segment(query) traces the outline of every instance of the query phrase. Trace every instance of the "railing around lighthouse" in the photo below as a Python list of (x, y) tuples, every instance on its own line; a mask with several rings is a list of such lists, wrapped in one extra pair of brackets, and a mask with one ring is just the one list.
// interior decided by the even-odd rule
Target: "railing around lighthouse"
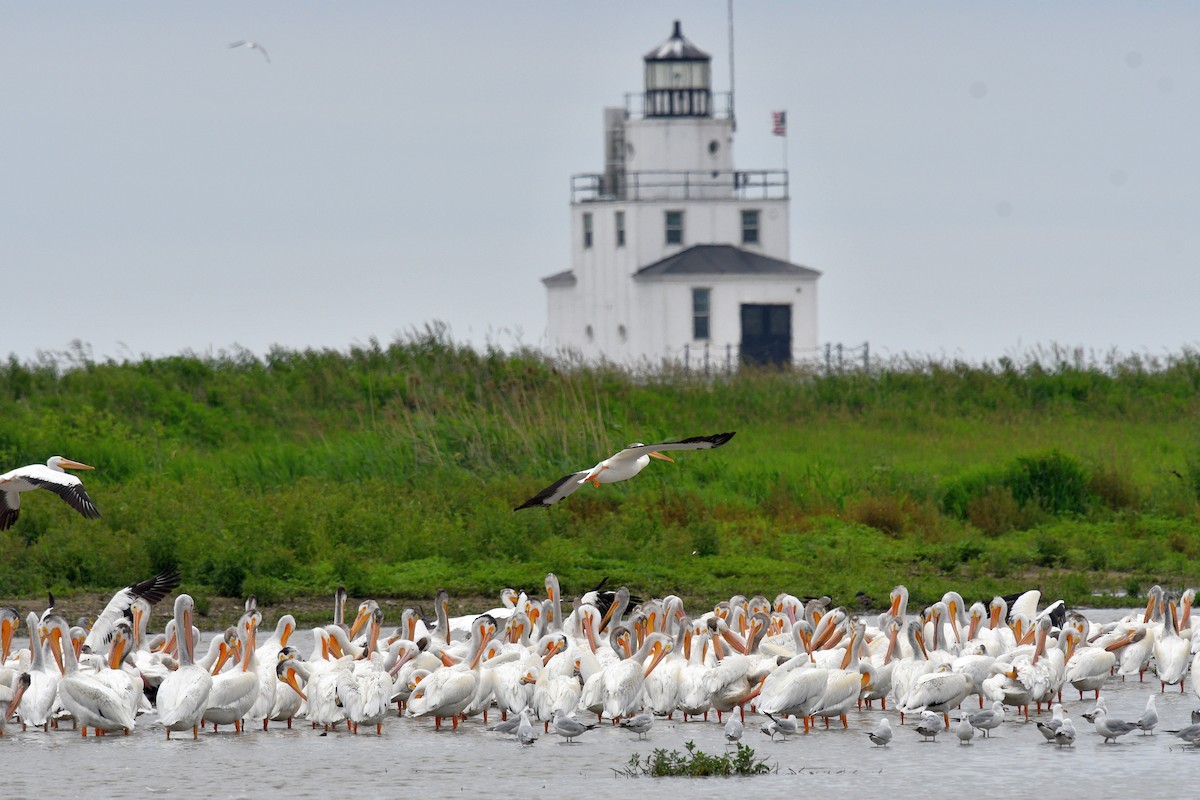
[(789, 198), (788, 174), (787, 170), (743, 170), (721, 171), (688, 170), (684, 171), (655, 171), (575, 174), (571, 176), (571, 203), (599, 202), (619, 200), (648, 201), (658, 200), (669, 201), (726, 199), (769, 200), (785, 200)]

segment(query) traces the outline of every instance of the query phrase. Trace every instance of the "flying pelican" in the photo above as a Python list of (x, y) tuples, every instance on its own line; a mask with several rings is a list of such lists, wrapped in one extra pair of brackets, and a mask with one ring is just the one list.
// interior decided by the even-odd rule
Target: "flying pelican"
[(66, 473), (65, 469), (91, 470), (95, 468), (55, 454), (44, 465), (36, 464), (18, 468), (0, 475), (0, 530), (8, 529), (17, 521), (20, 509), (20, 493), (44, 488), (54, 492), (86, 518), (100, 518), (100, 513), (88, 495), (79, 479)]
[(710, 449), (724, 445), (735, 435), (734, 431), (707, 436), (699, 436), (687, 438), (680, 441), (646, 445), (637, 441), (588, 470), (572, 473), (559, 479), (513, 510), (519, 510), (532, 507), (548, 507), (564, 499), (586, 483), (591, 483), (597, 487), (602, 483), (614, 483), (632, 478), (648, 465), (650, 457), (673, 462), (670, 457), (664, 455), (659, 451)]
[(271, 63), (268, 53), (262, 45), (254, 41), (240, 40), (229, 45), (229, 49), (244, 48), (257, 50), (262, 53), (268, 64)]

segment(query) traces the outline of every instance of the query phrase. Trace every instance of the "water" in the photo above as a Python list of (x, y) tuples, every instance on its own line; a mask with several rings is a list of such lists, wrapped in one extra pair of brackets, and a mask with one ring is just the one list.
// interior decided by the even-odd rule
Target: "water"
[[(268, 731), (202, 733), (198, 742), (188, 734), (174, 734), (169, 742), (151, 714), (140, 717), (133, 735), (82, 738), (68, 727), (47, 733), (12, 726), (0, 742), (7, 796), (39, 798), (178, 795), (198, 793), (210, 798), (402, 797), (418, 793), (427, 797), (585, 795), (603, 793), (686, 792), (689, 800), (734, 796), (779, 797), (797, 792), (819, 792), (821, 797), (887, 798), (893, 800), (939, 796), (996, 796), (1112, 797), (1116, 787), (1142, 787), (1137, 794), (1190, 794), (1178, 780), (1200, 767), (1200, 752), (1164, 732), (1190, 723), (1190, 711), (1200, 705), (1189, 681), (1186, 694), (1173, 687), (1160, 694), (1158, 681), (1149, 673), (1142, 684), (1111, 679), (1103, 690), (1111, 716), (1136, 720), (1151, 693), (1156, 694), (1161, 722), (1153, 736), (1135, 732), (1107, 745), (1079, 715), (1094, 705), (1068, 686), (1062, 699), (1080, 734), (1072, 750), (1047, 744), (1034, 725), (1007, 709), (1007, 719), (988, 740), (977, 736), (971, 745), (961, 746), (950, 730), (927, 743), (891, 711), (851, 711), (848, 731), (835, 721), (832, 728), (773, 742), (758, 729), (764, 718), (747, 713), (744, 741), (779, 771), (766, 775), (737, 778), (630, 778), (619, 774), (634, 753), (648, 755), (656, 748), (683, 750), (688, 740), (709, 754), (726, 750), (718, 722), (657, 720), (645, 741), (607, 722), (568, 746), (555, 733), (543, 734), (532, 747), (520, 747), (514, 738), (488, 732), (481, 719), (463, 723), (457, 731), (435, 732), (432, 721), (388, 718), (381, 736), (336, 731), (323, 736), (299, 719), (291, 731), (277, 723)], [(891, 745), (877, 749), (864, 734), (886, 712), (896, 733)], [(299, 635), (291, 642), (305, 652), (309, 643)], [(1092, 619), (1114, 618), (1090, 612)]]

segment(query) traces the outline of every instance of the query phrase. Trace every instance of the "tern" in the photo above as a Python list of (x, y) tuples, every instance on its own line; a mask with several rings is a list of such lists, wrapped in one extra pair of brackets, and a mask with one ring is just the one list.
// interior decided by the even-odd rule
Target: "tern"
[(254, 41), (242, 40), (230, 44), (229, 49), (244, 48), (257, 50), (262, 53), (268, 64), (271, 63), (268, 53), (262, 45)]

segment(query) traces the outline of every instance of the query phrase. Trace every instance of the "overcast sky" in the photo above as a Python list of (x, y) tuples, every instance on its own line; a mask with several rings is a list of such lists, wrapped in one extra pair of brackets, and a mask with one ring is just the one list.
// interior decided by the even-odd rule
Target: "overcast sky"
[[(712, 54), (716, 91), (729, 89), (726, 0), (563, 2), (20, 2), (0, 1), (0, 353), (29, 359), (81, 339), (100, 358), (281, 346), (345, 348), (441, 320), (460, 341), (539, 345), (544, 342), (545, 294), (539, 278), (569, 268), (569, 175), (602, 170), (602, 109), (642, 89), (642, 55), (667, 38), (676, 18), (691, 41)], [(736, 2), (736, 166), (758, 170), (783, 166), (783, 140), (770, 135), (771, 110), (787, 109), (793, 261), (820, 271), (820, 340), (871, 344), (873, 352), (990, 359), (1052, 344), (1163, 354), (1200, 343), (1200, 3), (1106, 2)], [(262, 43), (272, 62), (253, 50), (227, 47), (245, 38)]]

